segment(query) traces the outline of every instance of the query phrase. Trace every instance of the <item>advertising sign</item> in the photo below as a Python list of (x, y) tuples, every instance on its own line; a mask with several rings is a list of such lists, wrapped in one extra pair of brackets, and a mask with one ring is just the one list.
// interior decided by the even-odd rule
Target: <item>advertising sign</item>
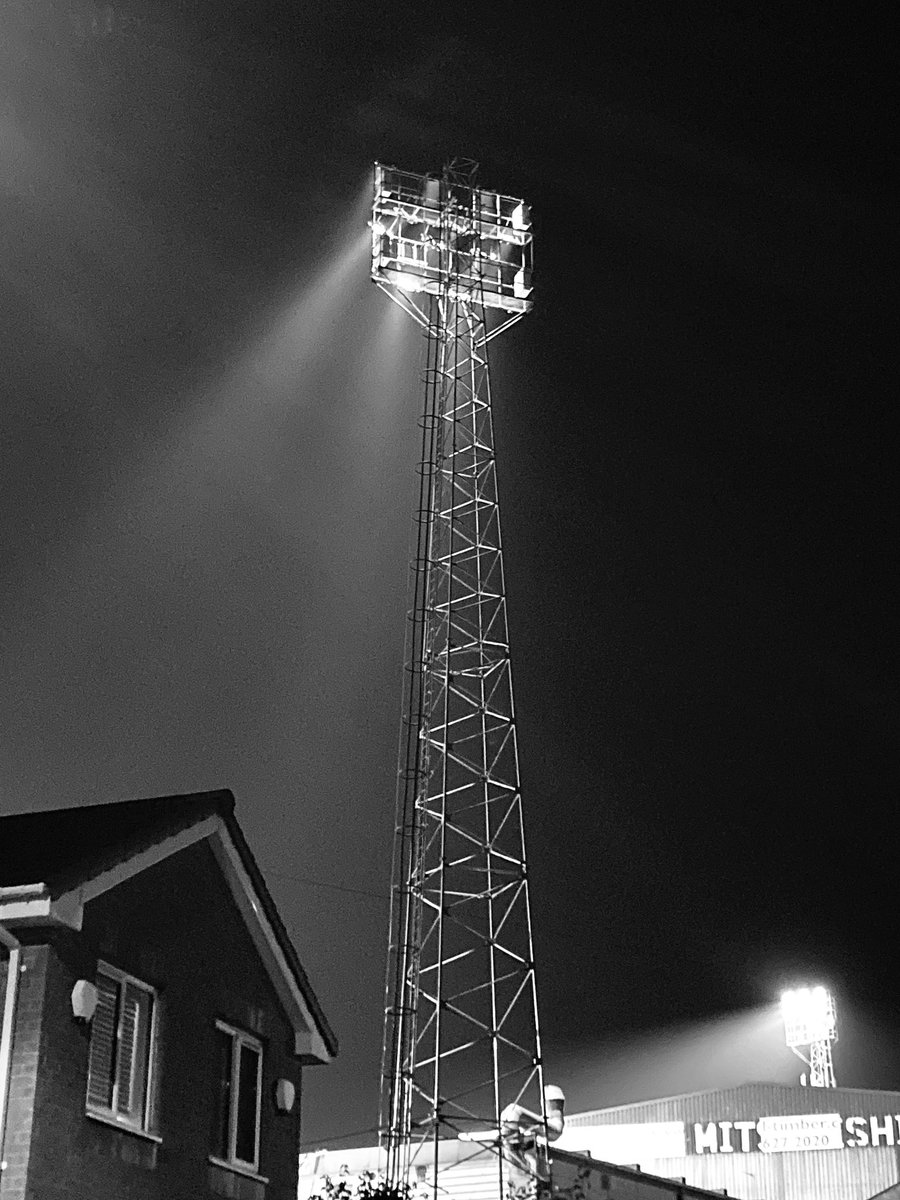
[(557, 1144), (562, 1149), (589, 1153), (593, 1158), (621, 1165), (646, 1164), (651, 1160), (679, 1158), (690, 1155), (749, 1153), (777, 1154), (806, 1151), (830, 1151), (882, 1146), (900, 1147), (900, 1114), (847, 1116), (835, 1112), (767, 1115), (750, 1119), (714, 1120), (690, 1124), (680, 1121), (574, 1126), (568, 1126)]
[(698, 1154), (748, 1152), (779, 1153), (808, 1150), (839, 1150), (850, 1148), (900, 1145), (900, 1114), (864, 1117), (858, 1116), (842, 1117), (840, 1113), (763, 1116), (755, 1120), (715, 1121), (694, 1124), (692, 1142), (688, 1152)]
[(757, 1123), (757, 1132), (760, 1152), (773, 1153), (814, 1149), (843, 1149), (844, 1143), (842, 1123), (840, 1114), (805, 1114), (793, 1116), (761, 1117)]

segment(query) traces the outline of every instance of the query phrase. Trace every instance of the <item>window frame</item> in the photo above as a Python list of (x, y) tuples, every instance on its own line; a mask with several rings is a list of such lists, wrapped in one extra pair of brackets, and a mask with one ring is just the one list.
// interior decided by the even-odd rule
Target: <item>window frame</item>
[[(155, 1096), (157, 1068), (159, 1017), (159, 990), (141, 979), (103, 960), (98, 960), (95, 975), (95, 981), (102, 974), (116, 986), (116, 1012), (113, 1059), (110, 1069), (111, 1098), (109, 1106), (92, 1101), (90, 1093), (94, 1028), (92, 1017), (91, 1037), (89, 1041), (85, 1101), (85, 1110), (87, 1115), (136, 1133), (154, 1136), (156, 1111)], [(120, 1080), (118, 1076), (119, 1052), (125, 1015), (121, 997), (128, 984), (150, 997), (150, 1013), (149, 1030), (147, 1034), (144, 1066), (146, 1074), (143, 1089), (143, 1100), (140, 1115), (136, 1118), (118, 1110)]]
[[(228, 1092), (228, 1141), (224, 1157), (214, 1154), (210, 1156), (212, 1161), (220, 1165), (246, 1173), (258, 1174), (260, 1167), (264, 1046), (260, 1038), (217, 1018), (215, 1024), (216, 1030), (229, 1036), (231, 1040), (230, 1073)], [(254, 1141), (254, 1158), (251, 1162), (237, 1156), (238, 1122), (240, 1106), (240, 1072), (241, 1048), (245, 1046), (255, 1051), (257, 1057)]]

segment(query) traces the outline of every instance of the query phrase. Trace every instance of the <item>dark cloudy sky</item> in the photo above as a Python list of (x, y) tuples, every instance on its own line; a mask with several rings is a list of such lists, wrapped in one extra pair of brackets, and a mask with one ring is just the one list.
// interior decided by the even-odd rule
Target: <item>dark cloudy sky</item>
[(492, 360), (514, 669), (548, 1069), (577, 1108), (795, 1070), (763, 1008), (797, 972), (833, 982), (845, 1017), (837, 1079), (847, 1085), (900, 1086), (894, 942), (900, 699), (894, 585), (897, 533), (893, 272), (898, 214), (889, 183), (893, 123), (886, 32), (856, 6), (625, 2), (538, 9), (515, 4), (268, 3), (264, 0), (4, 0), (0, 72), (0, 309), (3, 339), (0, 642), (0, 802), (6, 812), (226, 786), (344, 1049), (338, 1064), (309, 1074), (304, 1117), (312, 1143), (375, 1124), (390, 843), (421, 344), (367, 277), (364, 221), (371, 160), (432, 171), (456, 153), (480, 160), (484, 184), (531, 199), (536, 219), (537, 309), (498, 343)]

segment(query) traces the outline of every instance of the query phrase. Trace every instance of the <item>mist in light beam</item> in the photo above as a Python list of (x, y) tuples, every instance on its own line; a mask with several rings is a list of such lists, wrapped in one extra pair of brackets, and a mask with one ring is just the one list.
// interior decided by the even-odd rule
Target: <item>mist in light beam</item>
[(297, 294), (288, 296), (266, 330), (247, 347), (224, 373), (203, 390), (168, 431), (167, 438), (172, 443), (176, 458), (194, 446), (202, 445), (206, 454), (249, 461), (266, 447), (278, 443), (298, 410), (314, 403), (324, 390), (313, 385), (321, 382), (322, 369), (341, 359), (341, 341), (358, 337), (352, 310), (362, 301), (367, 282), (366, 260), (368, 240), (365, 229), (310, 282), (299, 288)]
[(185, 505), (203, 507), (205, 486), (216, 481), (239, 490), (272, 520), (290, 530), (310, 499), (297, 470), (309, 471), (303, 446), (324, 439), (337, 458), (342, 421), (348, 402), (349, 381), (358, 362), (376, 318), (368, 275), (369, 234), (365, 224), (368, 192), (336, 219), (315, 271), (287, 281), (278, 297), (254, 319), (252, 331), (211, 377), (183, 401), (147, 455), (140, 488), (149, 499), (155, 495), (165, 508), (174, 487)]
[[(166, 421), (143, 435), (137, 454), (119, 462), (43, 560), (20, 577), (18, 595), (8, 597), (7, 630), (20, 640), (22, 660), (30, 664), (7, 745), (42, 783), (39, 797), (75, 792), (103, 798), (228, 784), (251, 805), (244, 818), (253, 831), (253, 803), (278, 812), (278, 794), (264, 795), (259, 779), (293, 780), (303, 792), (316, 792), (319, 811), (345, 812), (342, 786), (357, 751), (348, 745), (336, 772), (321, 749), (349, 719), (361, 730), (371, 728), (371, 691), (387, 688), (387, 727), (378, 737), (388, 781), (378, 794), (392, 798), (396, 712), (402, 663), (407, 546), (416, 464), (418, 393), (417, 330), (372, 284), (369, 277), (368, 182), (332, 223), (312, 269), (285, 284), (230, 356), (199, 385), (165, 397)], [(27, 802), (26, 773), (9, 766), (8, 780)], [(372, 641), (371, 611), (384, 615), (385, 637)], [(317, 838), (296, 813), (303, 848)], [(39, 683), (50, 671), (59, 682), (51, 698)], [(357, 837), (348, 811), (345, 845)], [(331, 848), (319, 846), (314, 857), (326, 862)], [(62, 645), (53, 630), (68, 630)]]
[(754, 1080), (793, 1083), (794, 1068), (783, 1044), (780, 1012), (776, 1004), (712, 1019), (647, 1032), (625, 1039), (583, 1045), (578, 1051), (551, 1060), (548, 1076), (563, 1087), (567, 1097), (567, 1111), (576, 1112), (698, 1091), (735, 1086)]

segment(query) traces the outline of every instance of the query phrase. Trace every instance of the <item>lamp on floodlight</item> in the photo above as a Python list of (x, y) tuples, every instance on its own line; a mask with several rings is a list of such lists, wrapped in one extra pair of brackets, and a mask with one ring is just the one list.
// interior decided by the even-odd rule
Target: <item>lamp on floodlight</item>
[[(837, 1039), (836, 1011), (833, 997), (824, 986), (791, 989), (782, 994), (781, 1005), (786, 1045), (809, 1067), (808, 1084), (813, 1087), (836, 1087), (832, 1056), (832, 1045)], [(801, 1076), (801, 1084), (807, 1084), (807, 1074)]]

